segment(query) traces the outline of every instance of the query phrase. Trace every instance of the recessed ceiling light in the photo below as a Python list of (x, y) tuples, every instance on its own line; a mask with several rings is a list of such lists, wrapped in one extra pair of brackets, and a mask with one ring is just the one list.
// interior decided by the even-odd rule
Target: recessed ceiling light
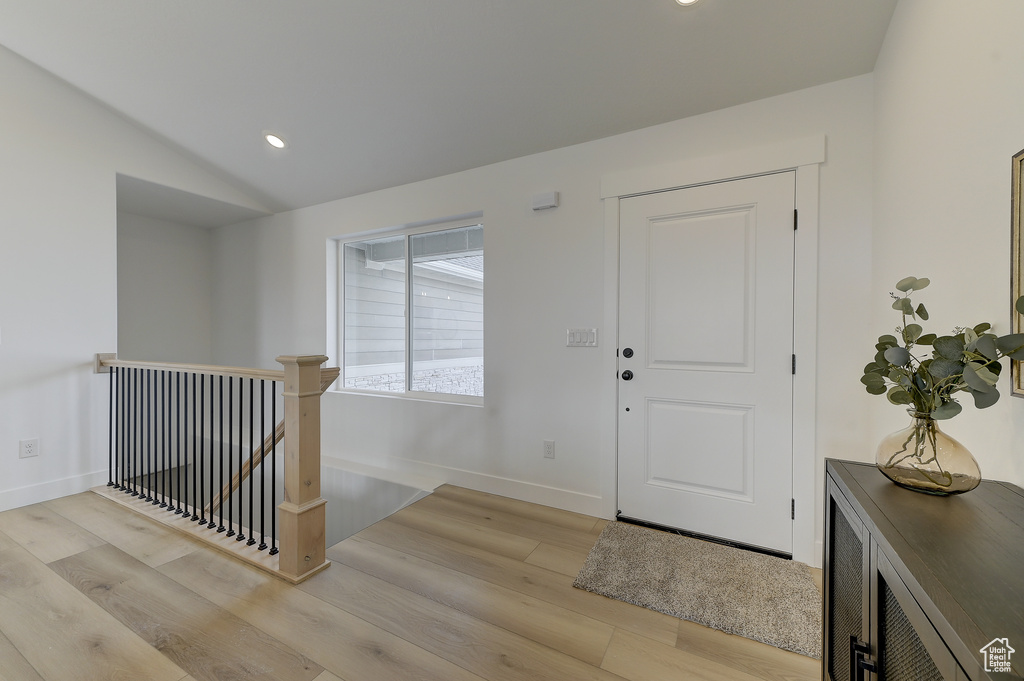
[(278, 149), (282, 149), (287, 145), (284, 139), (277, 135), (272, 133), (266, 133), (264, 137), (268, 144)]
[(691, 6), (697, 4), (698, 0), (676, 0), (677, 3), (682, 6)]

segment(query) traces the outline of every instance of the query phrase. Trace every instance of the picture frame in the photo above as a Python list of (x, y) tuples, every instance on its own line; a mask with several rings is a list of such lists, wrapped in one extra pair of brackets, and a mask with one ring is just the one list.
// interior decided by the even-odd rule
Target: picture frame
[[(1011, 173), (1011, 306), (1012, 333), (1023, 333), (1022, 317), (1014, 308), (1014, 303), (1024, 292), (1024, 253), (1022, 247), (1022, 183), (1024, 179), (1024, 149), (1012, 156)], [(1024, 398), (1024, 369), (1020, 361), (1011, 360), (1011, 395)]]

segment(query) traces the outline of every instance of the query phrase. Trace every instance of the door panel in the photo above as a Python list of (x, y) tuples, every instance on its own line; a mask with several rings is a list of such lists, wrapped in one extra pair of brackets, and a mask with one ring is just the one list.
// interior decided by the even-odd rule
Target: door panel
[(646, 484), (668, 488), (742, 500), (751, 500), (751, 481), (753, 468), (752, 433), (752, 412), (750, 408), (659, 400), (648, 400), (648, 454), (674, 451), (678, 442), (687, 442), (688, 448), (695, 452), (719, 452), (717, 456), (698, 456), (687, 459), (679, 456), (652, 456), (647, 463), (649, 474)]
[(791, 490), (792, 443), (793, 247), (794, 173), (785, 173), (623, 199), (620, 205), (620, 344), (633, 352), (621, 353), (619, 393), (618, 492), (620, 515), (787, 553), (792, 551)]
[[(648, 318), (650, 326), (648, 335), (649, 365), (681, 369), (699, 369), (703, 367), (728, 367), (749, 370), (750, 300), (753, 280), (753, 223), (750, 206), (713, 214), (673, 215), (653, 220), (648, 224), (649, 264)], [(717, 343), (707, 343), (701, 334), (693, 333), (698, 328), (716, 329)], [(714, 295), (681, 295), (681, 292), (706, 292)], [(695, 243), (702, 244), (700, 249), (690, 248)]]

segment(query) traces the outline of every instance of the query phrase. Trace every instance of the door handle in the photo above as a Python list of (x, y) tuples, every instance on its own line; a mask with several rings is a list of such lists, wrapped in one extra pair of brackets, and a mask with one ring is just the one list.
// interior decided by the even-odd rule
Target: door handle
[(865, 655), (870, 653), (870, 646), (860, 641), (856, 635), (851, 635), (850, 640), (850, 681), (862, 681), (864, 671), (877, 672), (877, 665), (874, 661), (866, 659)]
[(634, 354), (634, 352), (632, 348), (626, 347), (622, 352), (623, 357), (629, 359), (627, 358), (631, 358)]
[(621, 375), (623, 380), (626, 381), (632, 380), (632, 379), (634, 375), (632, 371), (630, 370), (624, 370)]

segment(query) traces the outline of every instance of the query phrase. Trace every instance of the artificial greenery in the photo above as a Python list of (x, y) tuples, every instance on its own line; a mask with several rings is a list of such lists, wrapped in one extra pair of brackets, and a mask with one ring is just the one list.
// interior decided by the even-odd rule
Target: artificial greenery
[[(931, 282), (926, 278), (907, 277), (896, 284), (896, 289), (903, 294), (890, 293), (894, 301), (891, 307), (902, 314), (902, 325), (895, 329), (897, 335), (884, 335), (878, 338), (874, 360), (866, 366), (861, 381), (869, 393), (877, 395), (885, 394), (891, 403), (899, 405), (912, 405), (915, 413), (937, 419), (950, 419), (963, 409), (953, 394), (969, 391), (977, 408), (986, 408), (996, 403), (1000, 397), (996, 385), (1002, 367), (1000, 361), (1004, 357), (1024, 361), (1024, 334), (994, 335), (988, 322), (970, 328), (958, 327), (949, 335), (926, 334), (916, 320), (928, 321), (929, 315), (923, 304), (914, 305), (909, 295), (926, 287)], [(1024, 315), (1024, 295), (1015, 302), (1016, 311)], [(908, 324), (908, 317), (915, 321)]]

